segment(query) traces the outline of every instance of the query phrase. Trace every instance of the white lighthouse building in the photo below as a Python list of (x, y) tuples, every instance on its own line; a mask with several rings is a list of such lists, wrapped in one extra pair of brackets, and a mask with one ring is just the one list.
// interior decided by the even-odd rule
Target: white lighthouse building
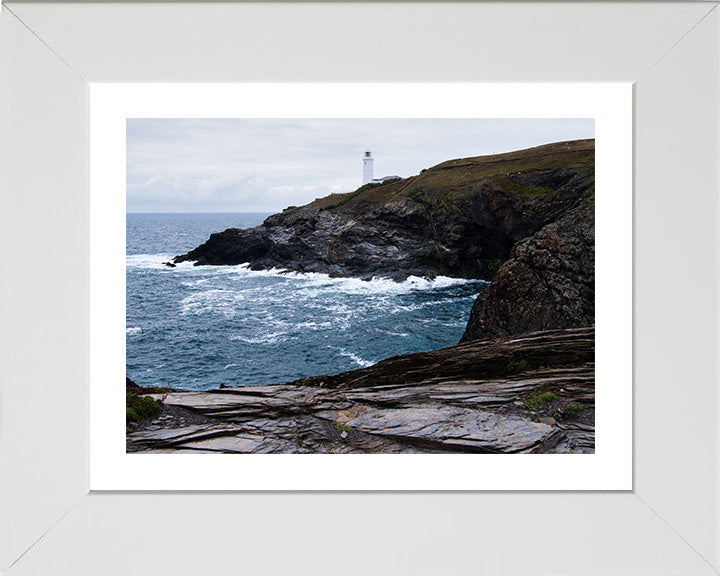
[(372, 152), (368, 149), (363, 154), (363, 185), (370, 183), (381, 184), (387, 181), (389, 181), (401, 179), (401, 177), (396, 175), (390, 176), (386, 176), (379, 178), (374, 178), (374, 172)]
[(369, 149), (364, 152), (363, 157), (363, 184), (366, 184), (374, 179), (374, 172), (372, 152)]

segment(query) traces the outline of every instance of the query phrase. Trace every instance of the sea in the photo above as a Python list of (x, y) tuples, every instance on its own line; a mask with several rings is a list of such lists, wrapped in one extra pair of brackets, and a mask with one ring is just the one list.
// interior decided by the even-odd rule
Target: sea
[(128, 213), (126, 228), (126, 374), (139, 385), (205, 390), (228, 386), (248, 386), (287, 382), (304, 377), (331, 374), (372, 365), (385, 358), (406, 353), (431, 350), (456, 344), (464, 331), (473, 302), (489, 283), (483, 281), (438, 277), (434, 279), (411, 277), (402, 283), (379, 277), (367, 282), (356, 278), (332, 278), (324, 274), (287, 273), (281, 270), (251, 271), (247, 265), (227, 266), (195, 266), (188, 261), (172, 268), (162, 264), (206, 241), (210, 234), (232, 227), (245, 228), (260, 224), (268, 214), (246, 213), (186, 213), (146, 214)]

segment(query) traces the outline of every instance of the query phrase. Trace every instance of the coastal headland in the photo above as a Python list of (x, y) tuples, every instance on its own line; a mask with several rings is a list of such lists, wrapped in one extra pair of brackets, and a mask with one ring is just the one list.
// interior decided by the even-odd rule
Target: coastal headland
[(128, 379), (128, 395), (156, 400), (161, 409), (128, 425), (127, 451), (262, 453), (329, 453), (374, 452), (585, 453), (594, 451), (594, 139), (557, 143), (505, 154), (449, 160), (411, 177), (362, 186), (352, 193), (331, 195), (268, 217), (259, 227), (216, 232), (203, 245), (175, 258), (171, 264), (192, 260), (197, 265), (229, 265), (247, 263), (255, 270), (275, 268), (367, 279), (380, 276), (402, 281), (410, 276), (480, 278), (492, 281), (468, 312), (469, 322), (460, 344), (439, 350), (394, 356), (369, 367), (333, 375), (320, 375), (278, 385), (229, 388), (202, 392), (138, 388)]

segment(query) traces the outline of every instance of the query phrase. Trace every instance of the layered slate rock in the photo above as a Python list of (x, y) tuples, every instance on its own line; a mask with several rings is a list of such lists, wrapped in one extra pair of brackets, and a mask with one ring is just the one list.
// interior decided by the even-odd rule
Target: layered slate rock
[[(415, 453), (419, 452), (532, 453), (581, 453), (594, 451), (594, 332), (593, 328), (525, 334), (514, 338), (472, 342), (431, 352), (397, 356), (370, 367), (334, 375), (309, 378), (286, 384), (223, 389), (204, 392), (171, 392), (163, 399), (166, 406), (196, 412), (206, 418), (205, 424), (175, 427), (166, 421), (163, 429), (155, 430), (153, 425), (128, 435), (129, 451), (172, 452), (273, 453)], [(546, 398), (546, 404), (537, 404), (537, 398)]]
[(528, 331), (569, 328), (594, 325), (595, 319), (595, 234), (594, 199), (591, 192), (576, 206), (557, 221), (547, 225), (534, 235), (520, 242), (513, 248), (510, 258), (501, 266), (487, 290), (479, 296), (474, 304), (467, 327), (460, 342), (523, 333)]
[(252, 269), (278, 268), (302, 272), (318, 272), (336, 276), (374, 277), (383, 276), (400, 280), (412, 275), (431, 277), (438, 275), (490, 279), (516, 242), (535, 233), (573, 208), (594, 184), (594, 139), (552, 144), (505, 154), (452, 160), (428, 169), (415, 176), (377, 184), (370, 183), (353, 192), (328, 196), (301, 207), (291, 207), (266, 219), (262, 225), (251, 229), (230, 229), (214, 234), (204, 244), (185, 254), (175, 257), (174, 262), (194, 261), (196, 265), (232, 265), (248, 263)]

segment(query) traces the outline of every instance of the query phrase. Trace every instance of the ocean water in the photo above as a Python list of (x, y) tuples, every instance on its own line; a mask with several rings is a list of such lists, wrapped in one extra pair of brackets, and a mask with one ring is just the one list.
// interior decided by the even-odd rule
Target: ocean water
[(280, 383), (303, 377), (335, 373), (370, 365), (393, 355), (435, 349), (456, 344), (463, 333), (474, 299), (488, 283), (441, 277), (432, 280), (414, 277), (400, 283), (385, 279), (331, 278), (322, 274), (304, 274), (249, 270), (247, 266), (196, 266), (185, 262), (172, 269), (162, 263), (203, 243), (212, 233), (231, 227), (245, 228), (259, 224), (268, 214), (128, 214), (126, 242), (126, 312), (127, 375), (140, 385), (160, 385), (199, 390), (218, 388), (222, 384), (234, 386)]

